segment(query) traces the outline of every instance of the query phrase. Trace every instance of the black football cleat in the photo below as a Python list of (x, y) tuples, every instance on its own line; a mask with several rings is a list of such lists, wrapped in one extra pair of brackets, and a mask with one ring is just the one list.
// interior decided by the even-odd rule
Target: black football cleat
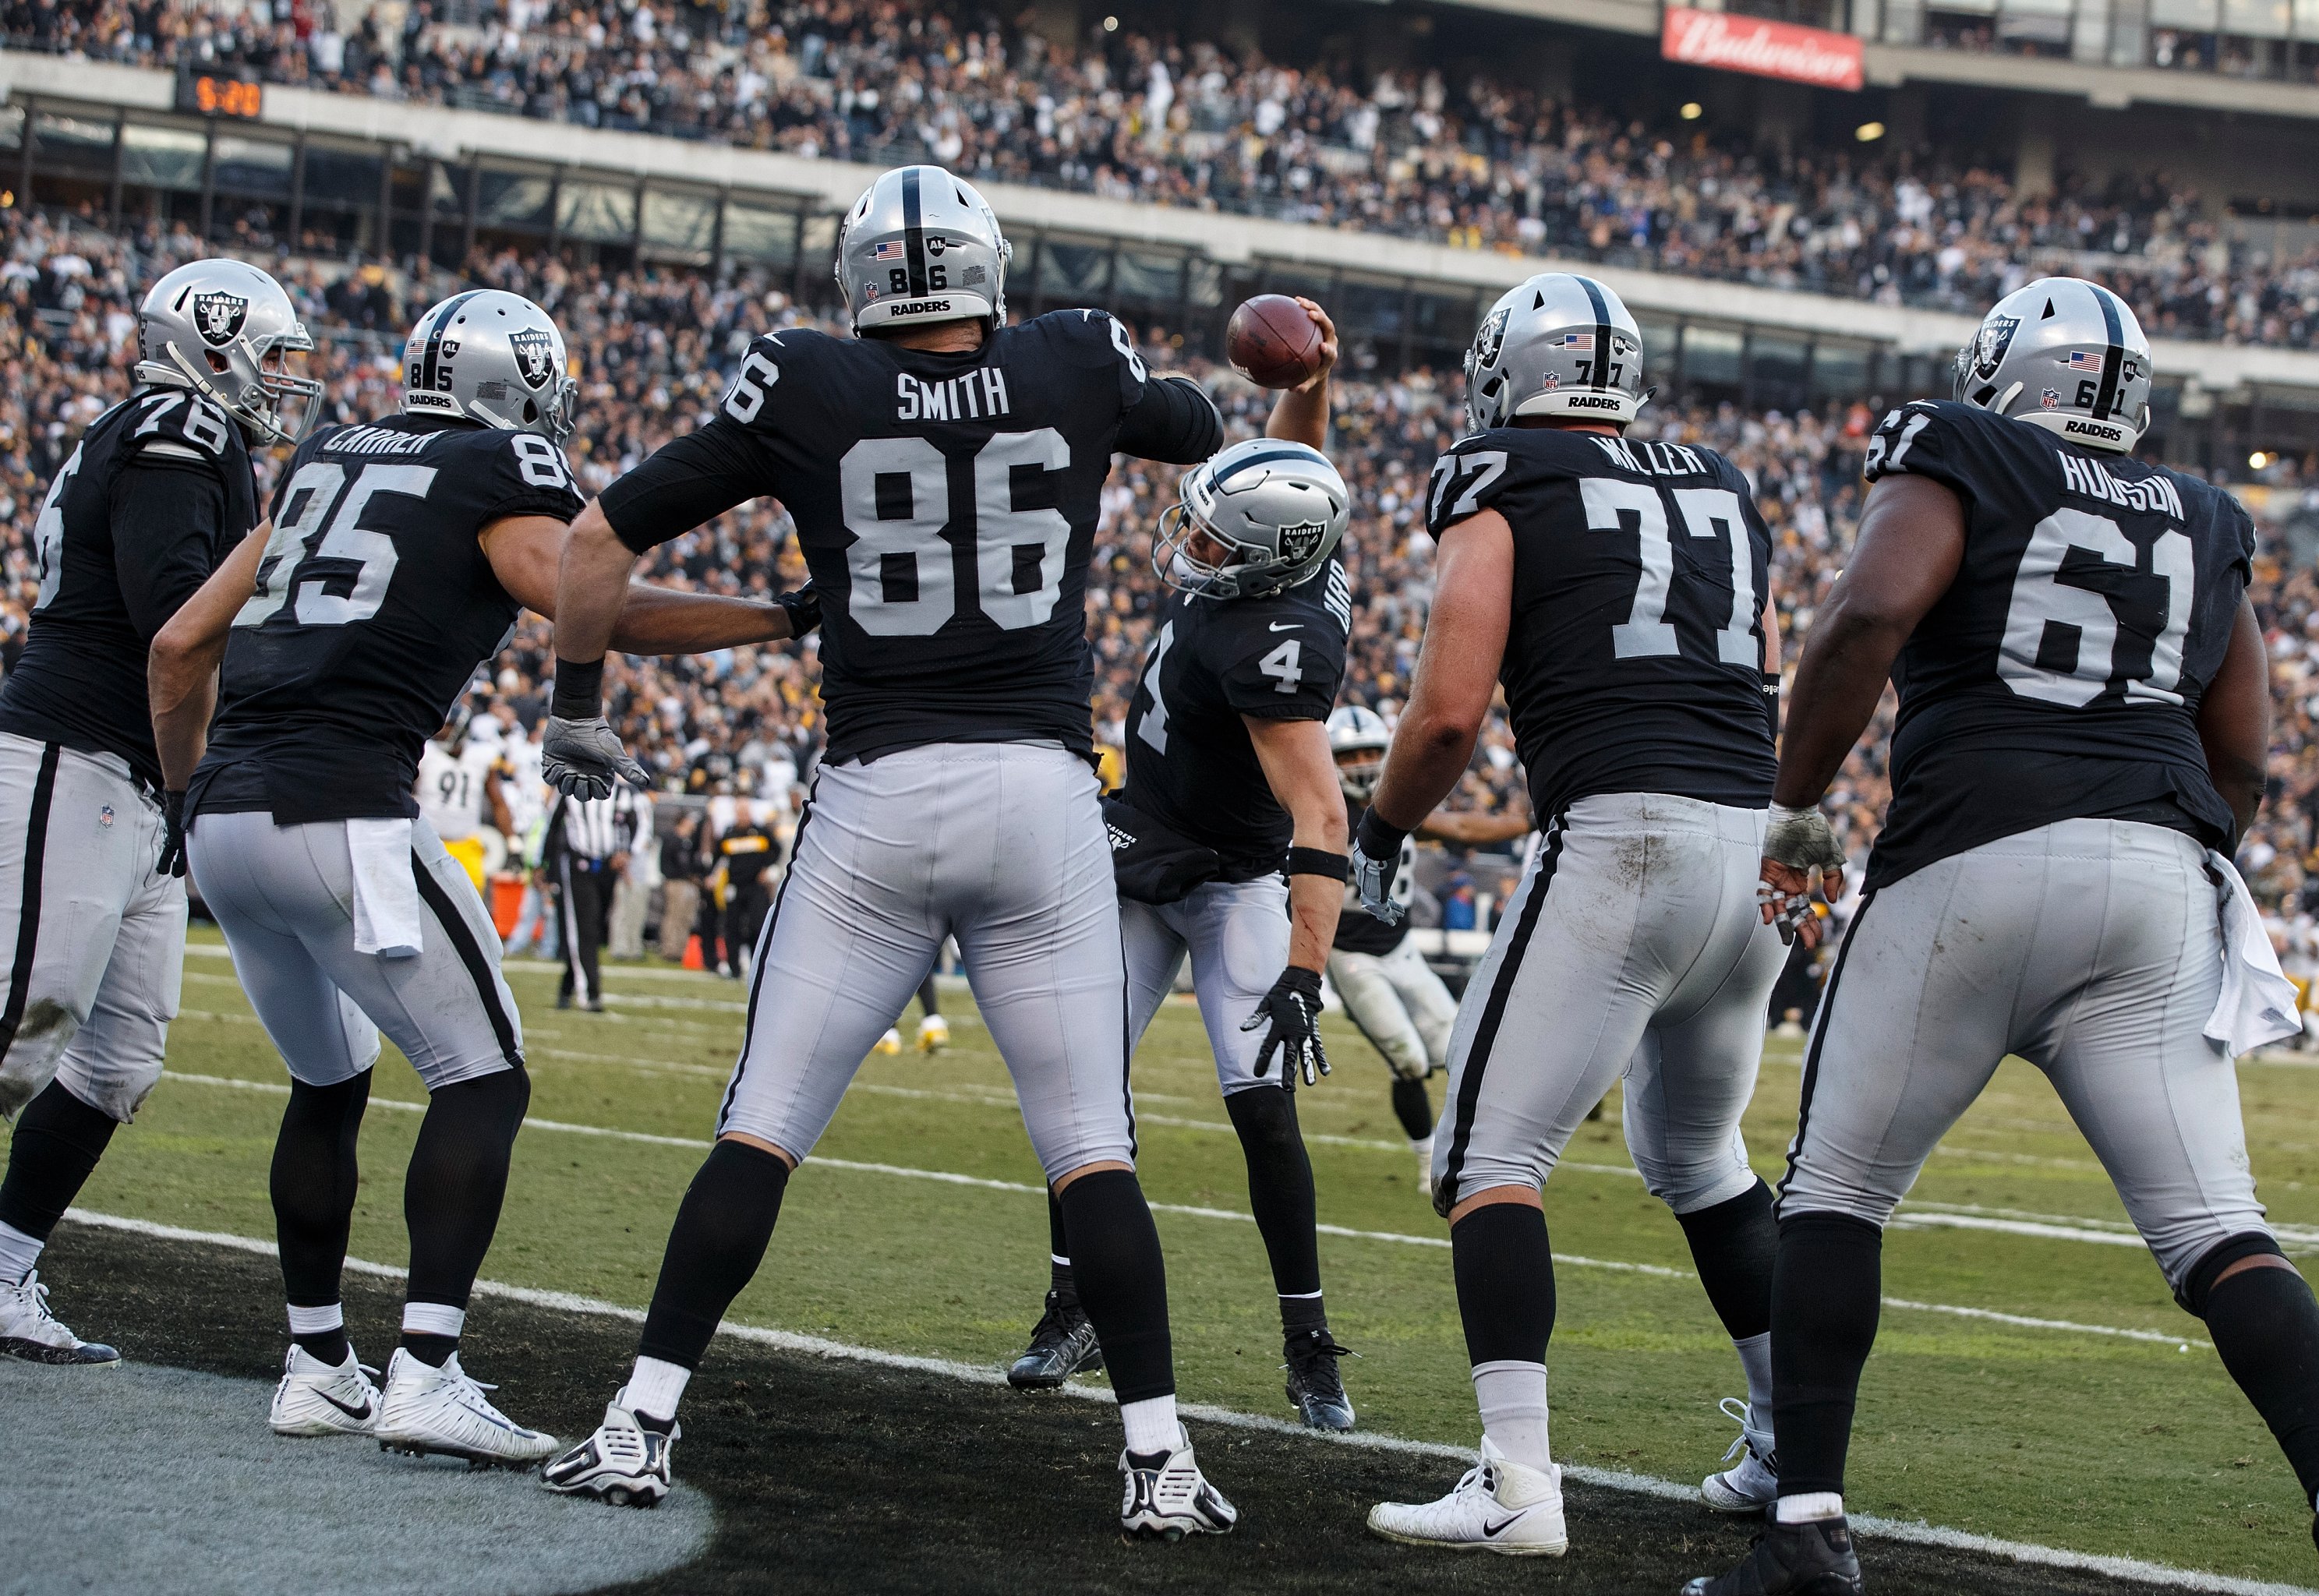
[(1285, 1339), (1286, 1393), (1307, 1427), (1331, 1431), (1349, 1431), (1355, 1426), (1355, 1413), (1341, 1380), (1337, 1359), (1352, 1354), (1334, 1341), (1325, 1326), (1313, 1330), (1291, 1332)]
[(1845, 1519), (1839, 1518), (1789, 1525), (1768, 1521), (1742, 1562), (1723, 1576), (1694, 1578), (1683, 1588), (1683, 1596), (1862, 1596), (1865, 1586)]
[(1077, 1301), (1064, 1302), (1051, 1290), (1046, 1295), (1043, 1313), (1035, 1326), (1028, 1348), (1011, 1364), (1006, 1375), (1009, 1384), (1019, 1390), (1044, 1390), (1060, 1387), (1071, 1375), (1100, 1370), (1105, 1365), (1093, 1325)]

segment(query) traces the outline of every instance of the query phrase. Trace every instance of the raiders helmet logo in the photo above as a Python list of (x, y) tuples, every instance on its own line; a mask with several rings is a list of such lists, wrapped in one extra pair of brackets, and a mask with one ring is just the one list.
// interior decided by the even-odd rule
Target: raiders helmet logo
[(1327, 530), (1327, 522), (1312, 522), (1280, 527), (1278, 533), (1277, 546), (1281, 559), (1291, 565), (1299, 564), (1311, 558), (1317, 553)]
[(525, 383), (535, 391), (543, 388), (555, 376), (555, 361), (551, 335), (545, 329), (534, 328), (519, 330), (510, 334), (510, 345), (517, 362), (519, 372)]
[(195, 294), (193, 302), (194, 326), (205, 343), (219, 347), (228, 346), (239, 337), (247, 317), (248, 302), (246, 298), (221, 291)]
[(1472, 369), (1478, 371), (1486, 369), (1496, 363), (1502, 349), (1510, 314), (1510, 308), (1503, 308), (1493, 313), (1477, 330), (1472, 352)]
[(927, 235), (924, 240), (925, 248), (929, 255), (937, 257), (941, 257), (945, 251), (948, 245), (946, 239), (939, 235)]
[(1991, 317), (1981, 327), (1972, 347), (1972, 373), (1977, 381), (1987, 382), (1995, 375), (2020, 324), (2018, 317)]

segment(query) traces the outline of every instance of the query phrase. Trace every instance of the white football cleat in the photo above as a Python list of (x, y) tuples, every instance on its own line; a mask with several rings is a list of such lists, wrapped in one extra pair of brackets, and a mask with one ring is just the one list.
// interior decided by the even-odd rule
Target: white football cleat
[(1120, 1461), (1124, 1487), (1120, 1525), (1126, 1535), (1176, 1541), (1189, 1534), (1228, 1534), (1239, 1518), (1238, 1510), (1202, 1476), (1187, 1436), (1178, 1428), (1178, 1445), (1156, 1464), (1147, 1467), (1132, 1454), (1123, 1451)]
[(1703, 1503), (1715, 1511), (1738, 1514), (1761, 1512), (1778, 1496), (1777, 1462), (1771, 1431), (1755, 1427), (1750, 1405), (1739, 1398), (1725, 1398), (1719, 1404), (1719, 1411), (1741, 1425), (1741, 1434), (1725, 1455), (1726, 1464), (1738, 1458), (1736, 1465), (1704, 1478), (1701, 1490)]
[(543, 1466), (542, 1477), (546, 1489), (561, 1493), (592, 1495), (614, 1506), (656, 1507), (671, 1490), (671, 1451), (682, 1431), (677, 1425), (665, 1435), (642, 1428), (627, 1407), (628, 1394), (625, 1386), (606, 1410), (603, 1422), (592, 1436)]
[(47, 1305), (48, 1287), (41, 1282), (35, 1268), (14, 1285), (0, 1283), (0, 1353), (32, 1362), (56, 1366), (111, 1366), (122, 1361), (118, 1350), (108, 1345), (84, 1341), (51, 1315)]
[(437, 1454), (464, 1457), (473, 1468), (504, 1466), (528, 1469), (556, 1453), (558, 1444), (553, 1436), (523, 1428), (503, 1416), (482, 1393), (493, 1388), (466, 1377), (455, 1353), (438, 1370), (398, 1348), (389, 1364), (375, 1432), (382, 1449), (420, 1456)]
[(1449, 1495), (1428, 1503), (1381, 1503), (1372, 1509), (1367, 1520), (1369, 1530), (1382, 1537), (1404, 1544), (1461, 1551), (1476, 1550), (1508, 1555), (1559, 1556), (1566, 1552), (1568, 1541), (1557, 1466), (1542, 1472), (1507, 1459), (1484, 1435), (1478, 1465), (1466, 1474)]
[(874, 1051), (885, 1055), (898, 1055), (902, 1050), (903, 1040), (898, 1028), (889, 1028), (874, 1045)]
[(271, 1402), (270, 1424), (275, 1434), (288, 1437), (315, 1437), (375, 1434), (382, 1396), (369, 1376), (375, 1372), (361, 1366), (351, 1349), (342, 1366), (326, 1365), (293, 1342), (285, 1359), (284, 1371)]
[(951, 1033), (946, 1018), (938, 1014), (922, 1017), (916, 1030), (916, 1047), (921, 1053), (936, 1054), (945, 1050), (950, 1044)]

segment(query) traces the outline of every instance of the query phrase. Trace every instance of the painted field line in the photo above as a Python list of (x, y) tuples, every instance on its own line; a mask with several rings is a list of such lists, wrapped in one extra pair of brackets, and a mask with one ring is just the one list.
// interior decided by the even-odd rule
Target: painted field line
[[(2187, 1570), (2123, 1557), (2075, 1552), (1915, 1522), (1858, 1515), (1848, 1521), (1856, 1532), (1881, 1539), (1971, 1552), (2024, 1564), (2134, 1580), (2171, 1589), (2239, 1596), (2319, 1596), (2307, 1587)], [(786, 1331), (726, 1321), (718, 1326), (718, 1335), (795, 1353), (929, 1375), (987, 1387), (1006, 1383), (999, 1367), (892, 1352)], [(1475, 1461), (1471, 1449), (1368, 1432), (1320, 1432), (1279, 1419), (1204, 1404), (1185, 1403), (1183, 1414), (1198, 1421), (1331, 1446), (1434, 1458), (1466, 1467)], [(75, 1208), (64, 1219), (90, 1226), (158, 1240), (213, 1246), (267, 1258), (279, 1256), (272, 1243), (235, 1234), (192, 1230)], [(475, 1294), (546, 1309), (641, 1325), (644, 1312), (598, 1299), (478, 1279)], [(1565, 1464), (1563, 1473), (1586, 1484), (1675, 1501), (1696, 1502), (1697, 1490), (1686, 1484), (1627, 1471)], [(350, 1257), (344, 1267), (354, 1272), (387, 1279), (407, 1278), (405, 1269)], [(1116, 1400), (1106, 1388), (1070, 1384), (1061, 1389), (1073, 1398), (1109, 1404)]]
[[(1990, 1310), (1885, 1297), (1882, 1304), (1895, 1309), (1926, 1312), (2025, 1328), (2204, 1348), (2211, 1343), (2159, 1331), (2023, 1316)], [(875, 1162), (815, 1156), (804, 1166), (906, 1178), (1044, 1198), (1047, 1188), (1038, 1185)], [(524, 1122), (527, 1128), (705, 1152), (710, 1143), (702, 1140), (529, 1117)], [(1557, 1265), (1673, 1279), (1695, 1279), (1693, 1271), (1665, 1266), (1598, 1258), (1557, 1251)], [(1316, 1225), (1317, 1233), (1349, 1240), (1448, 1250), (1448, 1237), (1365, 1230), (1323, 1223)], [(163, 1079), (285, 1096), (290, 1090), (285, 1085), (171, 1071)], [(1219, 1208), (1151, 1201), (1148, 1204), (1154, 1213), (1253, 1224), (1253, 1214)], [(373, 1096), (372, 1105), (404, 1113), (424, 1113), (425, 1104)]]

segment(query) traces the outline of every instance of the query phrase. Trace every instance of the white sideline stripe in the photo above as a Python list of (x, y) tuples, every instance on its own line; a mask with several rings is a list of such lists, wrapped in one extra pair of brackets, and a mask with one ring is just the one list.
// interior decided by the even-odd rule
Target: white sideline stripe
[[(1884, 1297), (1883, 1306), (2001, 1323), (2015, 1327), (2101, 1336), (2152, 1343), (2209, 1348), (2212, 1343), (2152, 1330), (2024, 1316), (1990, 1310)], [(816, 1156), (807, 1159), (807, 1166), (916, 1179), (961, 1186), (1044, 1197), (1047, 1188), (1038, 1185), (880, 1163)], [(703, 1151), (710, 1144), (701, 1140), (535, 1118), (526, 1119), (525, 1125), (541, 1130)], [(1597, 1258), (1557, 1251), (1556, 1264), (1670, 1279), (1695, 1279), (1692, 1271), (1664, 1266)], [(1450, 1248), (1448, 1238), (1365, 1230), (1320, 1223), (1316, 1232), (1343, 1239), (1443, 1249)], [(286, 1096), (290, 1089), (283, 1084), (169, 1071), (162, 1078)], [(1153, 1213), (1253, 1224), (1254, 1215), (1225, 1209), (1151, 1201), (1148, 1205)], [(372, 1105), (405, 1113), (424, 1113), (426, 1104), (374, 1096)]]
[[(2037, 1566), (2088, 1572), (2179, 1590), (2216, 1592), (2224, 1596), (2319, 1596), (2306, 1587), (2186, 1570), (2125, 1557), (2088, 1554), (1993, 1537), (1924, 1523), (1856, 1515), (1848, 1520), (1854, 1531), (1881, 1539), (1972, 1552)], [(718, 1325), (718, 1335), (789, 1351), (940, 1376), (979, 1385), (1004, 1384), (1003, 1370), (949, 1359), (907, 1355), (728, 1321)], [(1434, 1458), (1470, 1466), (1475, 1456), (1470, 1449), (1368, 1432), (1321, 1432), (1279, 1419), (1205, 1404), (1185, 1403), (1180, 1411), (1200, 1422), (1293, 1438), (1305, 1442)], [(87, 1225), (158, 1240), (210, 1245), (269, 1258), (278, 1256), (273, 1244), (235, 1234), (197, 1231), (75, 1208), (62, 1217)], [(537, 1307), (640, 1324), (644, 1312), (586, 1296), (478, 1279), (474, 1293)], [(1671, 1501), (1697, 1501), (1695, 1487), (1627, 1471), (1565, 1464), (1561, 1472), (1590, 1485)], [(406, 1278), (407, 1270), (349, 1257), (344, 1266), (354, 1272), (385, 1278)], [(1061, 1388), (1073, 1398), (1109, 1404), (1116, 1402), (1109, 1389), (1072, 1384)]]

